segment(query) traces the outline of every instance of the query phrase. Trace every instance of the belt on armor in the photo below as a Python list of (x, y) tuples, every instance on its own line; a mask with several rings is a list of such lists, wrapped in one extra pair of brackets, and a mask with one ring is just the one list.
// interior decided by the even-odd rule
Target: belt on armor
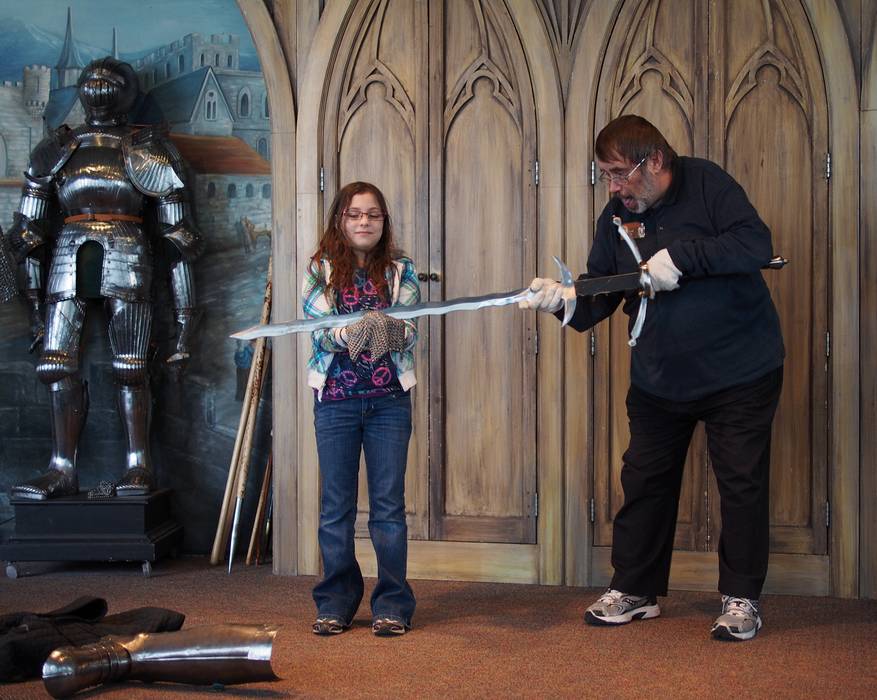
[(113, 213), (97, 213), (87, 212), (66, 217), (63, 223), (70, 223), (84, 221), (95, 221), (104, 222), (121, 221), (137, 223), (143, 223), (143, 218), (138, 216)]

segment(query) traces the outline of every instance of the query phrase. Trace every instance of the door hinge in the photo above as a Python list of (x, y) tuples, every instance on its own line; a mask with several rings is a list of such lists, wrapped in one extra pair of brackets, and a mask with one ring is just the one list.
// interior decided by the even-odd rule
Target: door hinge
[(826, 331), (825, 336), (825, 357), (828, 358), (830, 357), (831, 347), (830, 335), (830, 331)]
[(830, 152), (827, 152), (825, 159), (825, 178), (826, 180), (830, 179), (831, 175), (831, 169), (832, 161)]
[(826, 500), (825, 505), (825, 524), (827, 530), (830, 526), (830, 502)]
[(537, 355), (539, 354), (539, 338), (538, 331), (534, 331), (534, 354)]
[(593, 159), (590, 164), (590, 183), (592, 186), (596, 184), (596, 164)]
[(591, 498), (589, 502), (589, 518), (591, 523), (595, 523), (595, 499)]
[(533, 508), (534, 512), (534, 517), (538, 517), (539, 511), (539, 499), (538, 492), (534, 492), (534, 504)]
[(534, 180), (535, 186), (539, 187), (540, 181), (540, 166), (538, 158), (534, 164)]
[(596, 351), (596, 337), (595, 333), (591, 330), (590, 337), (590, 353), (591, 357), (595, 357)]
[(321, 165), (319, 172), (319, 191), (324, 193), (325, 189), (324, 169)]

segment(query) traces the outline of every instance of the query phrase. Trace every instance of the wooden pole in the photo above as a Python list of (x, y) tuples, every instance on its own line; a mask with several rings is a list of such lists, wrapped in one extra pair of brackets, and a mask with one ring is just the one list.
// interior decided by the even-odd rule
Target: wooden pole
[(246, 565), (251, 565), (254, 561), (257, 550), (261, 550), (261, 544), (263, 524), (267, 510), (266, 507), (270, 484), (271, 484), (273, 467), (273, 452), (269, 452), (268, 458), (264, 472), (261, 488), (248, 549), (246, 557)]
[(258, 405), (261, 395), (266, 374), (265, 369), (268, 365), (270, 357), (270, 348), (267, 344), (266, 338), (262, 337), (257, 339), (256, 351), (254, 355), (255, 378), (254, 396), (253, 405), (249, 413), (242, 443), (236, 477), (235, 491), (236, 495), (229, 547), (228, 564), (228, 571), (230, 574), (237, 540), (237, 530), (248, 476), (251, 450), (258, 414)]
[[(257, 358), (260, 353), (260, 346), (257, 340), (256, 348), (248, 377), (248, 381), (229, 469), (228, 476), (210, 559), (211, 565), (217, 565), (222, 562), (230, 528), (230, 508), (237, 481), (237, 475), (243, 438), (250, 414), (257, 412), (259, 395), (253, 388), (260, 386), (256, 382), (256, 376)], [(270, 318), (272, 291), (272, 272), (273, 260), (269, 258), (266, 288), (259, 323), (268, 323)], [(261, 343), (261, 354), (264, 354), (265, 343)]]

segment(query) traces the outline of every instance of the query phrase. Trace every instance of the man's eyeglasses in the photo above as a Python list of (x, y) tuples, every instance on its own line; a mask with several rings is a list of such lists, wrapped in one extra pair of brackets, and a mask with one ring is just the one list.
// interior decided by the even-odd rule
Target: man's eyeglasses
[(626, 184), (634, 173), (645, 161), (648, 157), (648, 155), (640, 160), (627, 174), (612, 174), (604, 172), (598, 177), (600, 181), (605, 184), (613, 183), (616, 184)]
[(361, 220), (362, 216), (365, 215), (369, 221), (382, 221), (385, 217), (385, 213), (377, 209), (372, 209), (367, 211), (363, 211), (358, 209), (348, 209), (343, 212), (344, 217), (352, 221), (357, 221)]

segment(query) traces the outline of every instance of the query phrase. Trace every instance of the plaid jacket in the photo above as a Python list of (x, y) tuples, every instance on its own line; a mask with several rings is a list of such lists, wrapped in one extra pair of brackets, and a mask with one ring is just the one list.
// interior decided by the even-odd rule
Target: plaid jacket
[[(322, 259), (319, 264), (312, 261), (306, 269), (302, 287), (302, 307), (305, 318), (316, 318), (337, 313), (334, 295), (327, 292), (327, 280), (331, 279), (331, 262)], [(320, 400), (334, 353), (347, 351), (347, 347), (340, 337), (340, 328), (319, 330), (312, 333), (312, 354), (308, 364), (308, 385), (316, 390)], [(405, 256), (393, 261), (393, 268), (387, 272), (387, 280), (391, 293), (391, 306), (402, 305), (409, 306), (420, 302), (420, 290), (413, 261)], [(417, 329), (416, 320), (406, 320), (406, 344), (403, 351), (389, 353), (396, 367), (398, 378), (403, 390), (408, 391), (416, 382), (414, 371), (414, 349), (417, 339)]]

